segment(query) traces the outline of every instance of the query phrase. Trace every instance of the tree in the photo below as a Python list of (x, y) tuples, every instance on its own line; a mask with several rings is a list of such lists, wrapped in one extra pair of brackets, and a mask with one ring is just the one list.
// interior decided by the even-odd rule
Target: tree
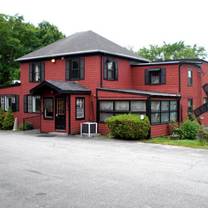
[(203, 59), (207, 57), (207, 55), (206, 51), (204, 47), (198, 46), (196, 44), (192, 46), (188, 45), (186, 45), (183, 41), (179, 41), (172, 44), (168, 44), (164, 42), (162, 46), (155, 45), (151, 45), (147, 48), (145, 47), (141, 48), (138, 52), (139, 55), (152, 61), (161, 60), (171, 60), (175, 59), (194, 58), (201, 58)]
[(64, 35), (59, 31), (57, 27), (47, 22), (40, 23), (37, 27), (30, 23), (25, 22), (23, 17), (18, 15), (12, 16), (7, 15), (3, 14), (0, 14), (0, 84), (4, 84), (9, 83), (14, 79), (19, 79), (19, 63), (15, 61), (15, 59), (34, 50), (44, 46), (64, 37)]

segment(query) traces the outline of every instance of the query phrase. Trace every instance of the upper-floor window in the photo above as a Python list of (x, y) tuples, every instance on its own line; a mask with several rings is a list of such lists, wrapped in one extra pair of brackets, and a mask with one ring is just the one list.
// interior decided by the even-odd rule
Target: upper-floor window
[(3, 95), (5, 96), (0, 96), (0, 106), (4, 111), (8, 111), (10, 109), (14, 112), (20, 111), (19, 110), (19, 96), (17, 95)]
[(193, 113), (193, 100), (194, 99), (190, 98), (188, 100), (188, 116), (191, 116)]
[(145, 83), (146, 85), (150, 85), (165, 84), (166, 82), (166, 69), (164, 68), (156, 68), (152, 69), (146, 69), (145, 72)]
[(85, 74), (84, 69), (84, 58), (82, 57), (77, 57), (75, 58), (71, 58), (66, 60), (66, 80), (83, 80), (84, 78), (84, 72)]
[(29, 64), (29, 81), (32, 82), (40, 82), (44, 80), (44, 63), (40, 62), (36, 62), (38, 63), (33, 63)]
[(40, 112), (40, 96), (25, 95), (24, 98), (24, 112), (32, 113), (36, 113)]
[(118, 65), (116, 61), (114, 59), (110, 58), (105, 58), (104, 61), (104, 80), (118, 80)]
[(188, 69), (187, 74), (188, 72), (188, 86), (192, 86), (193, 80), (193, 73), (191, 69)]

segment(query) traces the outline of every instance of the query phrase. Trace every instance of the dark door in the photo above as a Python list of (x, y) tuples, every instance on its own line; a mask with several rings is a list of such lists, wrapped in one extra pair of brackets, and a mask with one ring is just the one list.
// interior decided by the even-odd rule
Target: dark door
[(66, 128), (66, 101), (65, 97), (56, 97), (56, 104), (55, 111), (56, 109), (55, 120), (55, 126), (56, 130), (65, 130)]

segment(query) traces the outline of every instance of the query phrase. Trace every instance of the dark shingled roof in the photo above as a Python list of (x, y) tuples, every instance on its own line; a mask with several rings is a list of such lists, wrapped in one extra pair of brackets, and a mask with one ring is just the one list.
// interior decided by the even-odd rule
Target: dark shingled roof
[(87, 88), (83, 86), (78, 83), (71, 81), (52, 80), (46, 80), (44, 81), (29, 91), (33, 94), (38, 94), (46, 87), (50, 88), (54, 90), (59, 93), (71, 93), (71, 94), (75, 93), (89, 94), (91, 93), (90, 89)]
[(138, 56), (134, 53), (132, 51), (125, 49), (127, 48), (122, 47), (115, 43), (107, 39), (92, 31), (84, 31), (86, 32), (82, 32), (76, 33), (70, 36), (63, 39), (57, 41), (49, 45), (34, 51), (17, 59), (17, 61), (23, 61), (42, 58), (47, 58), (63, 56), (69, 55), (93, 53), (105, 53), (111, 55), (115, 55), (144, 62), (148, 62), (148, 60), (144, 58)]
[(153, 91), (145, 91), (141, 90), (127, 89), (118, 89), (102, 88), (98, 88), (98, 90), (103, 91), (115, 92), (120, 93), (135, 94), (147, 96), (156, 97), (179, 97), (182, 95), (178, 94), (170, 93), (165, 93)]

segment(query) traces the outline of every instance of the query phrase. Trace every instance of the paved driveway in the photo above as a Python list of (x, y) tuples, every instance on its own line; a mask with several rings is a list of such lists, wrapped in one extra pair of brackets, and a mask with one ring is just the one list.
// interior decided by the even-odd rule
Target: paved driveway
[(119, 207), (126, 208), (170, 208), (174, 207), (189, 208), (208, 208), (208, 151), (204, 150), (194, 150), (190, 149), (139, 143), (140, 142), (129, 142), (104, 139), (93, 139), (74, 137), (48, 137), (18, 133), (12, 133), (0, 132), (0, 208), (78, 208), (104, 208), (115, 208)]

